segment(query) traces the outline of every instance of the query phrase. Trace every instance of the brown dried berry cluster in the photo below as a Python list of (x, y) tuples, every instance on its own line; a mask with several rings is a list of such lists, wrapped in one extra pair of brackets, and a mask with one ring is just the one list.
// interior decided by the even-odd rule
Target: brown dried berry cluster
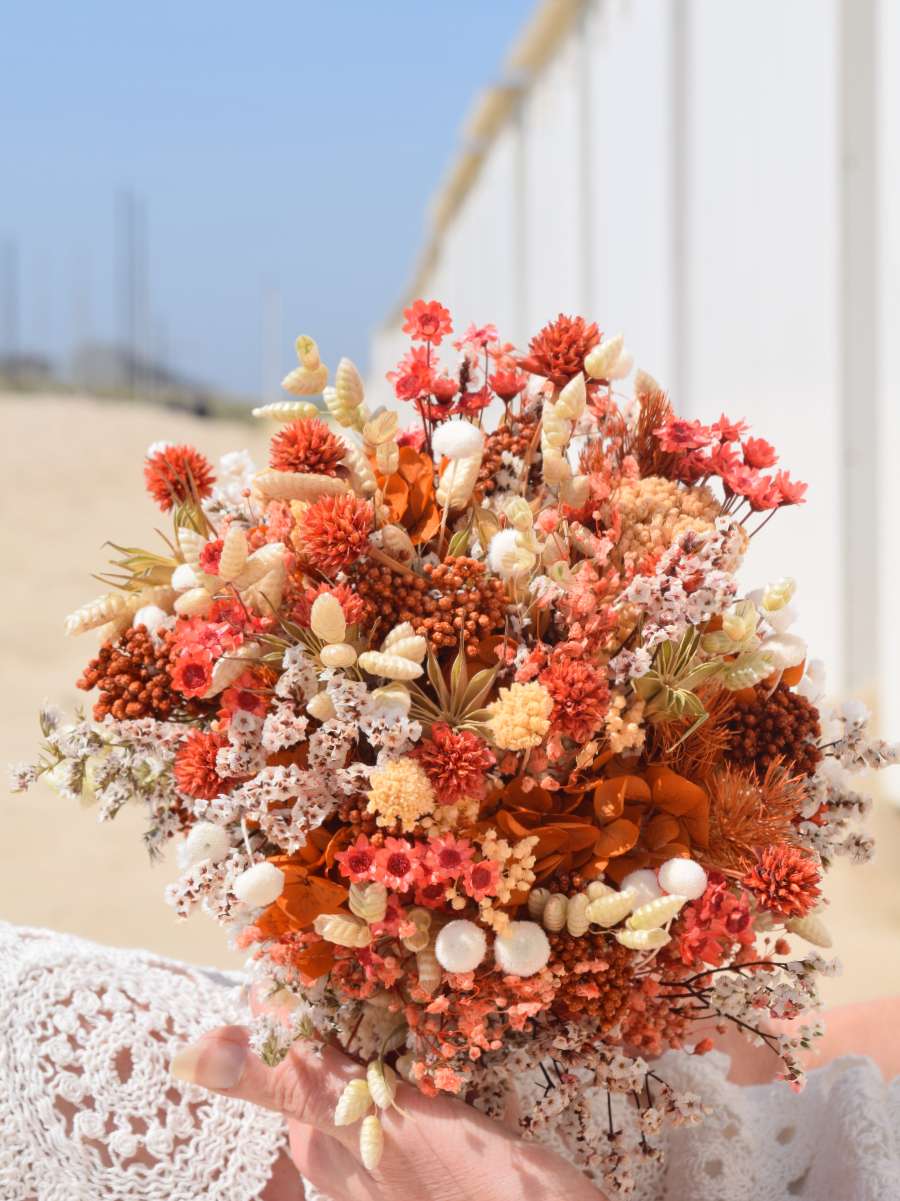
[[(563, 932), (548, 935), (551, 946), (550, 969), (563, 968), (560, 985), (553, 1004), (553, 1012), (564, 1021), (590, 1019), (598, 1024), (598, 1033), (602, 1034), (616, 1025), (629, 1002), (633, 972), (633, 954), (610, 937), (600, 932), (589, 932), (579, 938)], [(589, 970), (577, 970), (579, 966), (589, 965)]]
[(106, 643), (88, 665), (77, 683), (77, 687), (86, 691), (100, 689), (100, 696), (93, 708), (94, 719), (101, 720), (109, 714), (118, 720), (152, 717), (159, 720), (167, 720), (175, 711), (196, 708), (173, 691), (169, 671), (170, 646), (167, 639), (157, 644), (143, 625), (125, 631), (117, 641)]
[(376, 815), (366, 812), (366, 803), (364, 798), (355, 797), (343, 800), (338, 807), (337, 815), (341, 825), (347, 827), (350, 834), (349, 843), (354, 841), (361, 835), (366, 835), (373, 845), (378, 845), (383, 839), (383, 834), (379, 832), (377, 824)]
[(495, 477), (503, 466), (502, 455), (507, 452), (523, 459), (536, 432), (536, 420), (525, 420), (501, 427), (486, 437), (481, 465), (474, 491), (475, 500), (480, 500), (494, 491), (497, 486)]
[(366, 602), (372, 613), (375, 640), (397, 624), (409, 621), (417, 633), (427, 638), (433, 650), (458, 647), (462, 637), (468, 654), (475, 656), (480, 639), (504, 627), (507, 601), (504, 583), (496, 577), (487, 578), (485, 564), (467, 557), (451, 557), (439, 565), (425, 564), (423, 575), (401, 575), (386, 567), (369, 566), (355, 576), (353, 587)]
[(736, 694), (734, 711), (728, 722), (730, 737), (728, 756), (737, 765), (755, 768), (760, 777), (780, 757), (793, 766), (800, 775), (813, 775), (822, 756), (817, 744), (821, 735), (818, 711), (812, 702), (781, 684), (770, 693), (761, 688), (754, 689), (752, 695)]

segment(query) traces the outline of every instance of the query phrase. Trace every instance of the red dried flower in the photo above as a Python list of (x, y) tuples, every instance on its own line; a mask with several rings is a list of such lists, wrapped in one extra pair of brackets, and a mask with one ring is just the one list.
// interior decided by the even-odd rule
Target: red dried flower
[(224, 546), (224, 539), (220, 538), (206, 543), (200, 554), (199, 565), (203, 572), (215, 576), (219, 574), (222, 550)]
[(422, 741), (413, 753), (413, 757), (417, 758), (428, 777), (439, 803), (450, 805), (469, 798), (483, 799), (486, 789), (486, 773), (497, 761), (485, 742), (472, 732), (464, 730), (454, 731), (445, 723), (436, 723), (432, 728), (430, 737)]
[(521, 359), (520, 366), (527, 372), (545, 377), (560, 388), (582, 370), (585, 356), (600, 340), (600, 333), (596, 324), (587, 324), (581, 316), (573, 318), (560, 314), (558, 318), (543, 328), (529, 343), (530, 354)]
[(470, 863), (465, 870), (464, 887), (466, 894), (473, 899), (479, 902), (488, 896), (496, 896), (499, 889), (500, 881), (500, 865), (495, 860), (484, 859), (476, 863)]
[(213, 656), (209, 650), (198, 647), (194, 647), (177, 656), (171, 675), (173, 687), (187, 697), (201, 697), (208, 691), (212, 678)]
[(555, 701), (551, 715), (552, 728), (557, 733), (566, 735), (581, 743), (586, 742), (598, 728), (609, 706), (609, 689), (606, 675), (590, 662), (576, 657), (567, 648), (557, 647), (553, 652), (545, 668), (537, 677)]
[(298, 522), (298, 542), (310, 563), (324, 574), (332, 576), (364, 555), (373, 523), (373, 509), (370, 503), (348, 493), (330, 497), (324, 497), (310, 505)]
[(410, 307), (404, 310), (405, 321), (402, 332), (409, 334), (413, 340), (422, 341), (437, 345), (442, 341), (444, 336), (453, 332), (449, 311), (437, 301), (425, 302), (418, 298)]
[(526, 376), (517, 370), (504, 370), (496, 372), (489, 377), (489, 383), (498, 397), (507, 402), (511, 401), (526, 387), (527, 381)]
[(764, 439), (760, 438), (748, 438), (742, 444), (743, 455), (745, 463), (751, 468), (762, 469), (773, 466), (777, 461), (778, 456), (773, 446)]
[(804, 916), (813, 908), (820, 895), (820, 875), (818, 866), (813, 859), (794, 846), (785, 844), (766, 847), (760, 854), (759, 862), (743, 879), (743, 885), (755, 893), (760, 904), (771, 911), (787, 916)]
[(386, 372), (386, 379), (393, 384), (397, 398), (403, 400), (414, 400), (423, 394), (431, 391), (435, 374), (434, 365), (431, 361), (428, 347), (412, 347), (392, 371)]
[(199, 730), (192, 730), (177, 751), (174, 763), (173, 772), (176, 784), (180, 791), (194, 798), (211, 799), (231, 788), (235, 781), (220, 776), (216, 767), (216, 754), (226, 742), (221, 736)]
[(176, 504), (181, 504), (188, 500), (204, 499), (211, 494), (214, 475), (211, 464), (199, 451), (188, 445), (166, 445), (147, 457), (144, 466), (145, 484), (149, 493), (164, 512), (170, 511)]
[(659, 440), (662, 450), (670, 453), (704, 448), (709, 445), (711, 438), (711, 430), (699, 421), (672, 417), (661, 427), (653, 431)]
[(335, 476), (337, 467), (346, 455), (346, 448), (322, 420), (315, 418), (304, 418), (289, 423), (272, 438), (270, 445), (270, 467), (281, 471)]
[(785, 471), (779, 471), (775, 477), (775, 483), (781, 495), (783, 505), (803, 504), (808, 485), (802, 482), (792, 480), (789, 473)]

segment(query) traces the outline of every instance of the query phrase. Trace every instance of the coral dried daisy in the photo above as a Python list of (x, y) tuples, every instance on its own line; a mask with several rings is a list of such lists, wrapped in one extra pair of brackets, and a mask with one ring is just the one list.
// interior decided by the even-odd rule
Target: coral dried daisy
[(229, 790), (235, 781), (222, 777), (216, 769), (216, 754), (225, 743), (225, 739), (216, 734), (199, 730), (192, 730), (178, 749), (174, 763), (173, 772), (176, 785), (180, 791), (194, 798), (211, 799)]
[(144, 466), (145, 484), (149, 493), (164, 512), (170, 511), (175, 505), (191, 500), (195, 502), (210, 496), (215, 478), (211, 464), (199, 451), (188, 445), (164, 445), (148, 454)]
[(334, 575), (360, 558), (366, 550), (373, 523), (373, 509), (370, 503), (348, 493), (336, 496), (324, 497), (313, 503), (299, 519), (295, 539), (309, 562), (325, 575)]
[(270, 445), (270, 466), (277, 470), (296, 473), (308, 473), (333, 476), (337, 474), (337, 468), (347, 453), (347, 449), (322, 420), (315, 418), (303, 418), (285, 425), (272, 439)]
[(404, 310), (405, 321), (402, 332), (409, 334), (413, 340), (426, 342), (435, 345), (440, 344), (444, 336), (453, 332), (449, 311), (437, 301), (426, 302), (418, 298), (410, 307)]
[(582, 370), (585, 357), (590, 350), (599, 343), (601, 335), (595, 323), (587, 324), (581, 316), (573, 318), (560, 314), (557, 319), (543, 328), (529, 343), (529, 354), (521, 359), (520, 366), (527, 372), (545, 377), (558, 387), (562, 387)]
[(212, 681), (213, 657), (210, 651), (196, 646), (178, 655), (171, 672), (172, 686), (185, 697), (201, 697), (206, 693)]
[(815, 905), (820, 895), (820, 875), (817, 863), (797, 848), (789, 845), (772, 845), (763, 850), (756, 865), (743, 879), (743, 885), (755, 894), (760, 905), (776, 913), (791, 917), (804, 917)]
[(560, 650), (555, 650), (548, 664), (537, 678), (553, 699), (554, 705), (551, 715), (551, 724), (555, 732), (565, 735), (581, 743), (586, 742), (601, 724), (609, 706), (609, 689), (606, 675), (590, 662)]
[(413, 753), (427, 775), (439, 804), (450, 805), (466, 799), (483, 799), (486, 789), (486, 773), (497, 761), (484, 741), (472, 732), (464, 730), (454, 731), (445, 723), (436, 723), (432, 728), (430, 737), (423, 740)]

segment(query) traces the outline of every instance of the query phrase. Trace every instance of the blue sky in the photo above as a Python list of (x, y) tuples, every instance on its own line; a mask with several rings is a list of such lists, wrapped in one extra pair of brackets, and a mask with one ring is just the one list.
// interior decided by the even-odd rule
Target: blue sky
[(342, 352), (364, 361), (369, 331), (401, 292), (421, 243), (426, 204), (457, 144), (459, 125), (479, 87), (497, 78), (505, 51), (534, 6), (534, 0), (474, 0), (351, 2), (156, 0), (152, 3), (35, 1), (5, 6), (0, 64), (0, 137), (4, 166), (0, 202), (0, 242), (11, 240), (19, 247), (20, 346), (65, 356), (78, 333), (107, 340), (117, 328), (113, 240), (116, 194), (129, 187), (143, 198), (148, 213), (150, 336), (183, 370), (242, 394), (260, 391), (265, 297), (282, 294), (282, 367), (290, 368), (294, 333), (313, 333), (332, 364)]

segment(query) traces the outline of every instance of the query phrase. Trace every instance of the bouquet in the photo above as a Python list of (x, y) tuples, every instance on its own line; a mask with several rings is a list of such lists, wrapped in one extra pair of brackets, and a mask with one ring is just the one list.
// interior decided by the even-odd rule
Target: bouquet
[(340, 1045), (361, 1067), (334, 1114), (337, 1124), (359, 1123), (363, 1162), (374, 1168), (384, 1143), (379, 1113), (393, 1104), (399, 1076), (427, 1094), (454, 1093), (492, 1116), (504, 1113), (515, 1090), (523, 1135), (548, 1140), (608, 1187), (628, 1191), (640, 1159), (654, 1159), (661, 1126), (700, 1121), (703, 1100), (670, 1085), (655, 1060), (666, 1049), (710, 1050), (710, 1031), (734, 1026), (780, 1059), (782, 1077), (797, 1088), (814, 1028), (785, 1023), (817, 1007), (816, 976), (830, 972), (822, 877), (837, 856), (866, 861), (872, 841), (855, 827), (869, 804), (850, 784), (851, 773), (899, 761), (897, 749), (868, 736), (863, 706), (825, 704), (821, 670), (794, 629), (794, 582), (786, 577), (745, 593), (736, 577), (749, 543), (776, 514), (803, 501), (805, 486), (778, 467), (774, 447), (724, 415), (711, 424), (679, 418), (658, 383), (633, 369), (621, 336), (604, 338), (588, 320), (558, 316), (519, 354), (489, 325), (464, 331), (452, 366), (438, 356), (453, 327), (442, 304), (418, 300), (404, 313), (412, 347), (389, 377), (399, 404), (370, 412), (356, 366), (342, 358), (332, 381), (311, 337), (297, 339), (298, 366), (283, 382), (290, 399), (253, 411), (276, 424), (268, 465), (258, 471), (243, 451), (226, 455), (217, 471), (194, 446), (159, 443), (148, 448), (144, 483), (171, 525), (154, 549), (116, 545), (104, 595), (67, 618), (70, 635), (96, 629), (101, 643), (77, 684), (96, 695), (91, 713), (69, 723), (45, 709), (42, 761), (17, 771), (19, 788), (43, 776), (65, 796), (96, 804), (104, 821), (133, 799), (146, 806), (150, 854), (175, 841), (182, 873), (167, 895), (179, 918), (204, 908), (250, 956), (270, 1004), (254, 1026), (254, 1047), (272, 1064), (298, 1039)]

